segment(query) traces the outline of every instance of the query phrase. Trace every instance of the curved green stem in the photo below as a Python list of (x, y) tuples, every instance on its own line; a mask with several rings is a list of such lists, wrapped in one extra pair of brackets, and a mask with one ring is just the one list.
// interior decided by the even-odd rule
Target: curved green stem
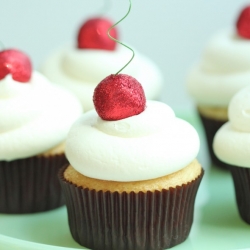
[(135, 54), (133, 49), (128, 46), (120, 41), (116, 39), (110, 35), (110, 31), (117, 25), (121, 22), (127, 17), (131, 10), (132, 3), (131, 0), (129, 0), (129, 7), (128, 11), (125, 16), (109, 28), (107, 33), (108, 33), (109, 38), (114, 41), (122, 45), (132, 51), (132, 56), (130, 60), (129, 59), (128, 63), (123, 66), (115, 75), (119, 74), (122, 70), (128, 66), (133, 59)]

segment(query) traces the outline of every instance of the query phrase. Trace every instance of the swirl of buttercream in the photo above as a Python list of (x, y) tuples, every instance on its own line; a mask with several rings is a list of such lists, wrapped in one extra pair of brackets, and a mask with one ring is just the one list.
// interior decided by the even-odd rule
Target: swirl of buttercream
[[(78, 49), (71, 46), (64, 46), (47, 59), (41, 68), (41, 71), (52, 81), (72, 91), (80, 100), (85, 110), (89, 110), (94, 108), (92, 98), (94, 89), (99, 82), (107, 76), (118, 71), (131, 57), (131, 52), (119, 45), (115, 51), (111, 51), (87, 49)], [(123, 72), (136, 78), (143, 86), (147, 99), (155, 99), (159, 97), (163, 84), (163, 78), (162, 74), (156, 65), (149, 59), (137, 52), (136, 51), (136, 56), (132, 62), (123, 70)]]
[(247, 86), (250, 81), (250, 42), (247, 40), (239, 37), (232, 31), (226, 30), (228, 31), (221, 32), (213, 37), (207, 45), (205, 49), (200, 63), (199, 63), (192, 68), (188, 76), (187, 83), (188, 91), (198, 104), (203, 105), (227, 107), (233, 95), (243, 87)]
[[(163, 103), (159, 102), (154, 102), (152, 101), (148, 107), (140, 115), (136, 115), (128, 118), (115, 121), (111, 121), (107, 122), (99, 117), (98, 117), (94, 126), (105, 133), (110, 135), (122, 137), (126, 138), (146, 136), (147, 135), (158, 132), (165, 128), (168, 123), (175, 118), (175, 114), (171, 108)], [(156, 111), (158, 107), (161, 112), (161, 122), (159, 122), (159, 113)], [(150, 123), (149, 121), (150, 118)]]
[(21, 83), (14, 80), (8, 74), (0, 83), (0, 160), (11, 160), (29, 157), (47, 151), (65, 140), (68, 131), (73, 122), (82, 112), (81, 104), (74, 96), (63, 89), (53, 85), (43, 76), (37, 72), (33, 72), (30, 81), (26, 83)]
[(238, 166), (245, 167), (250, 167), (250, 156), (249, 152), (250, 146), (250, 86), (247, 86), (235, 94), (230, 102), (228, 111), (229, 117), (229, 121), (218, 130), (215, 136), (213, 144), (214, 151), (218, 158), (227, 163)]
[(187, 122), (176, 117), (170, 107), (165, 104), (154, 101), (148, 101), (146, 109), (141, 114), (117, 121), (101, 121), (94, 109), (84, 114), (72, 127), (68, 135), (66, 142), (66, 155), (70, 163), (77, 171), (86, 176), (98, 179), (116, 181), (135, 181), (151, 179), (166, 175), (177, 171), (185, 167), (196, 158), (199, 148), (199, 138), (197, 133), (193, 127)]

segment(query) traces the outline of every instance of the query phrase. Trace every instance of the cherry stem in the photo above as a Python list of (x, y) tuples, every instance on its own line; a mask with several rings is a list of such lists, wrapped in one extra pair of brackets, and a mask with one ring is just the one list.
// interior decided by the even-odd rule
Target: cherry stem
[(131, 10), (132, 3), (131, 0), (129, 0), (129, 7), (128, 11), (125, 16), (113, 25), (108, 29), (107, 33), (110, 39), (122, 45), (132, 51), (132, 56), (130, 60), (129, 59), (128, 63), (123, 66), (115, 75), (119, 74), (122, 70), (128, 66), (133, 59), (135, 54), (134, 50), (125, 44), (111, 36), (110, 33), (111, 30), (117, 25), (121, 22), (127, 17)]

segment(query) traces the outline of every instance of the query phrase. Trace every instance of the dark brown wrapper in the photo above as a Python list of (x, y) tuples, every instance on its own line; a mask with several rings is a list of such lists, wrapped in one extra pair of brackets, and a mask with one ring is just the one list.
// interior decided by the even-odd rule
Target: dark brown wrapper
[(64, 198), (58, 178), (58, 170), (68, 162), (64, 154), (59, 155), (47, 156), (36, 156), (28, 158), (10, 161), (0, 161), (0, 212), (3, 213), (14, 214), (14, 213), (18, 214), (40, 212), (50, 210), (61, 206), (65, 204)]
[(239, 213), (241, 217), (246, 223), (250, 224), (250, 169), (236, 166), (230, 166), (229, 168), (233, 179), (235, 192), (237, 205)]
[(207, 142), (208, 151), (213, 165), (225, 170), (229, 169), (228, 168), (227, 164), (226, 164), (218, 159), (214, 153), (212, 145), (213, 145), (213, 140), (216, 133), (219, 129), (226, 121), (212, 119), (202, 115), (198, 110), (199, 115), (203, 125)]
[(203, 170), (201, 175), (195, 180), (187, 184), (166, 190), (143, 193), (144, 192), (135, 193), (133, 192), (129, 193), (107, 192), (85, 189), (77, 186), (65, 180), (63, 174), (66, 167), (59, 171), (59, 177), (62, 188), (65, 195), (70, 230), (73, 237), (79, 244), (94, 250), (157, 250), (169, 248), (181, 243), (188, 237), (193, 221), (194, 204), (197, 191), (203, 175)]

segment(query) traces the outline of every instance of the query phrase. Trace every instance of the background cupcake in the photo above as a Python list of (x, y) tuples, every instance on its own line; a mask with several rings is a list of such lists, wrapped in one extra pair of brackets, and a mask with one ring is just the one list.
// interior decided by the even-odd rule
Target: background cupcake
[[(94, 89), (101, 80), (112, 72), (116, 72), (131, 58), (131, 52), (124, 47), (110, 39), (107, 35), (107, 30), (113, 25), (107, 18), (92, 18), (83, 23), (78, 32), (77, 41), (75, 44), (63, 46), (53, 53), (43, 64), (40, 71), (45, 74), (50, 80), (72, 91), (80, 100), (85, 110), (89, 110), (93, 108), (92, 98)], [(149, 99), (159, 99), (163, 86), (163, 75), (153, 61), (136, 51), (136, 57), (124, 71), (126, 73), (135, 77), (142, 82), (145, 90), (146, 97)], [(118, 33), (114, 27), (111, 34), (114, 38), (118, 38)]]
[(213, 146), (216, 156), (222, 161), (228, 164), (230, 170), (233, 178), (237, 203), (239, 212), (243, 220), (250, 224), (250, 86), (249, 86), (239, 91), (232, 99), (229, 106), (229, 121), (220, 128), (217, 132), (214, 138), (214, 142)]
[(241, 13), (237, 21), (235, 30), (229, 30), (223, 31), (215, 35), (208, 43), (204, 51), (200, 62), (192, 68), (188, 76), (187, 83), (187, 87), (190, 94), (194, 99), (197, 105), (197, 109), (204, 127), (207, 139), (208, 146), (212, 161), (216, 166), (226, 167), (223, 163), (218, 160), (214, 154), (212, 148), (212, 143), (214, 135), (216, 132), (228, 119), (227, 111), (229, 102), (234, 94), (243, 87), (249, 85), (250, 81), (250, 19), (249, 17), (250, 7), (246, 7)]
[(0, 51), (0, 160), (0, 212), (5, 213), (28, 213), (49, 210), (61, 206), (64, 202), (57, 176), (58, 169), (64, 165), (67, 161), (64, 154), (64, 142), (69, 129), (73, 121), (83, 112), (80, 103), (73, 95), (58, 87), (52, 85), (46, 78), (36, 71), (32, 71), (32, 67), (29, 59), (24, 53), (14, 49)]
[(182, 243), (188, 236), (192, 225), (194, 204), (196, 193), (204, 171), (196, 159), (199, 148), (199, 138), (194, 128), (183, 120), (176, 118), (172, 109), (165, 104), (155, 101), (146, 101), (141, 85), (132, 77), (122, 74), (108, 76), (95, 88), (94, 99), (96, 110), (89, 111), (85, 114), (74, 124), (69, 133), (66, 143), (66, 152), (70, 165), (60, 171), (60, 179), (66, 198), (69, 225), (73, 238), (82, 245), (92, 249), (164, 249)]

